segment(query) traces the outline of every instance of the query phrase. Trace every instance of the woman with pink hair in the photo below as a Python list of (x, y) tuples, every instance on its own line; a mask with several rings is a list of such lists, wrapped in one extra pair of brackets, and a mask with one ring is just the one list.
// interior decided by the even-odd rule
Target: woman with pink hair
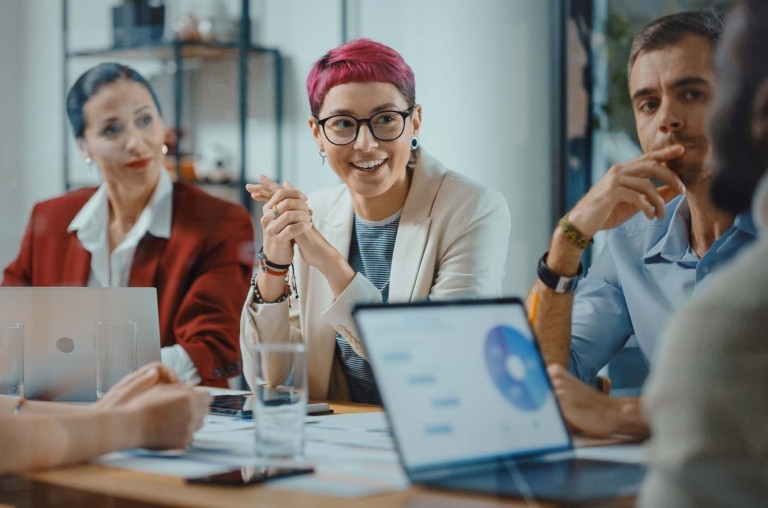
[[(308, 122), (322, 160), (344, 183), (308, 197), (299, 190), (261, 176), (260, 183), (246, 187), (256, 201), (264, 201), (262, 224), (263, 238), (260, 264), (242, 313), (241, 342), (246, 379), (253, 386), (253, 346), (258, 343), (304, 343), (308, 354), (309, 398), (380, 404), (378, 390), (350, 314), (356, 303), (499, 296), (511, 226), (507, 204), (499, 192), (487, 189), (448, 169), (421, 148), (418, 137), (422, 120), (422, 106), (416, 102), (414, 73), (396, 50), (371, 40), (357, 39), (331, 50), (315, 63), (306, 80), (311, 112)], [(273, 365), (270, 378), (279, 378), (278, 367)], [(295, 263), (295, 279), (291, 280), (290, 266)]]

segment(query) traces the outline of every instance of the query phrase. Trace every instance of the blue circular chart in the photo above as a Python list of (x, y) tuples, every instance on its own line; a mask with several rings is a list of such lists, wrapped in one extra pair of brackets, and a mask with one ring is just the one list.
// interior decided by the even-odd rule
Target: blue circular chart
[(534, 411), (540, 408), (546, 399), (549, 392), (546, 374), (538, 353), (533, 342), (524, 336), (519, 331), (507, 326), (497, 326), (490, 330), (486, 338), (485, 351), (486, 360), (492, 380), (503, 396), (518, 408), (527, 411)]

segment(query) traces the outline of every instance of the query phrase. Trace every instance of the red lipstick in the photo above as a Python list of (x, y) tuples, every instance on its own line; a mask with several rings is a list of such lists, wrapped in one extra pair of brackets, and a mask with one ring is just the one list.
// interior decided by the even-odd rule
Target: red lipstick
[(152, 160), (151, 158), (146, 158), (144, 159), (140, 159), (132, 161), (126, 164), (126, 166), (131, 168), (138, 169), (142, 169), (148, 167)]

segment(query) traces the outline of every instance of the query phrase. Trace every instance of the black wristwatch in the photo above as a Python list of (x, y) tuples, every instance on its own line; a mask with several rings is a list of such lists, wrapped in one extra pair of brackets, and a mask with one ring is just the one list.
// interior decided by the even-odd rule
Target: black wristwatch
[(583, 266), (580, 262), (578, 271), (576, 275), (569, 277), (563, 276), (551, 270), (546, 263), (548, 252), (540, 258), (537, 270), (538, 278), (548, 287), (559, 293), (567, 293), (575, 291), (579, 280), (583, 272)]

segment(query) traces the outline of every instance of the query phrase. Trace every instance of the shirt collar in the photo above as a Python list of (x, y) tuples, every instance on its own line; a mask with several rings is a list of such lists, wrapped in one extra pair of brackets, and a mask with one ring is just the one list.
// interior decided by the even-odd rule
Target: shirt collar
[(750, 218), (754, 221), (753, 228), (755, 224), (759, 227), (762, 234), (765, 235), (768, 233), (768, 170), (761, 179), (756, 189), (754, 194)]
[[(689, 257), (691, 253), (689, 233), (690, 217), (690, 210), (684, 195), (675, 208), (666, 232), (645, 254), (642, 259), (646, 262), (651, 262), (654, 258), (659, 257), (671, 262), (679, 262), (690, 261)], [(751, 214), (745, 213), (736, 216), (732, 227), (754, 238), (757, 234), (755, 223)], [(766, 224), (768, 227), (768, 178), (765, 185), (766, 215)]]
[(755, 219), (751, 213), (743, 213), (736, 216), (733, 226), (738, 229), (753, 237), (758, 237), (757, 228), (755, 224)]
[(149, 233), (158, 238), (169, 238), (171, 234), (172, 216), (172, 204), (173, 184), (170, 175), (165, 171), (161, 171), (160, 179), (154, 193), (147, 206), (152, 211), (152, 218), (147, 229)]
[[(107, 226), (108, 207), (105, 184), (102, 184), (76, 215), (67, 228), (67, 232), (78, 231), (78, 237), (82, 239), (98, 239)], [(149, 212), (150, 216), (147, 232), (158, 238), (169, 238), (171, 233), (173, 184), (169, 174), (165, 171), (161, 171), (159, 180), (154, 192), (143, 213)]]
[(672, 211), (665, 234), (652, 246), (648, 249), (642, 258), (643, 262), (651, 262), (653, 258), (660, 257), (668, 261), (682, 261), (688, 252), (690, 243), (689, 236), (690, 210), (685, 196), (682, 196)]

